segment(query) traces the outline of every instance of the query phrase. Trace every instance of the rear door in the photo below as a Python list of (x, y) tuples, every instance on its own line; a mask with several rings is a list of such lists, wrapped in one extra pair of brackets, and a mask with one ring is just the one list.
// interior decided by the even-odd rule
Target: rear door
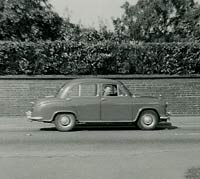
[[(128, 95), (121, 85), (117, 84), (102, 84), (101, 89), (102, 89), (101, 100), (101, 121), (110, 122), (131, 122), (132, 120), (132, 109), (133, 105), (132, 104), (132, 100), (131, 96)], [(112, 90), (111, 89), (110, 95), (104, 95), (105, 91), (105, 89), (109, 86), (111, 86)]]
[(98, 89), (98, 84), (90, 83), (82, 83), (74, 86), (70, 89), (67, 96), (68, 96), (68, 99), (69, 103), (71, 102), (76, 105), (74, 106), (76, 107), (78, 120), (84, 122), (88, 121), (91, 122), (96, 122), (100, 120), (100, 99)]

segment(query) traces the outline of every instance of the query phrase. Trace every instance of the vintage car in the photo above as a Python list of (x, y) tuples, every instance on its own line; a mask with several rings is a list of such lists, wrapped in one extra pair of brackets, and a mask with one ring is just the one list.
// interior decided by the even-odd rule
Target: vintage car
[(151, 97), (146, 96), (142, 97), (132, 95), (122, 82), (109, 79), (90, 78), (88, 79), (78, 79), (72, 80), (63, 86), (59, 91), (55, 97), (47, 97), (43, 99), (40, 99), (34, 103), (31, 111), (26, 112), (27, 118), (33, 121), (52, 123), (54, 123), (57, 130), (62, 131), (69, 131), (73, 129), (76, 125), (81, 124), (93, 124), (91, 123), (100, 124), (108, 124), (119, 123), (117, 124), (125, 123), (134, 125), (135, 123), (141, 130), (151, 130), (156, 128), (159, 123), (165, 121), (169, 120), (169, 115), (167, 111), (167, 104), (161, 98)]

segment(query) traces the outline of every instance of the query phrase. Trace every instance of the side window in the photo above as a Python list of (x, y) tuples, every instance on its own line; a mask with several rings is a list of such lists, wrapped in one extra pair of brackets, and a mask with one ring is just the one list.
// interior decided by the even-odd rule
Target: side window
[(95, 84), (81, 84), (80, 87), (80, 96), (85, 97), (92, 97), (97, 96), (97, 85)]
[(76, 85), (74, 86), (70, 89), (69, 90), (67, 93), (67, 96), (74, 97), (79, 96), (79, 85)]
[(101, 95), (106, 96), (118, 96), (117, 89), (117, 85), (111, 84), (104, 84), (103, 87), (103, 94)]
[(104, 84), (103, 87), (103, 96), (127, 96), (127, 95), (124, 91), (120, 85), (119, 86), (114, 84)]
[(127, 94), (123, 91), (121, 86), (119, 86), (118, 89), (118, 96), (127, 96)]

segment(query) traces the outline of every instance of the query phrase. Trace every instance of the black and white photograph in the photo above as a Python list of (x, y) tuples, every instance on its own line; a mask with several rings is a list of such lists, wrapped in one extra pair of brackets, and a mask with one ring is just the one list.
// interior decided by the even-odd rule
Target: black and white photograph
[(200, 13), (200, 0), (0, 0), (0, 179), (166, 179), (200, 179)]

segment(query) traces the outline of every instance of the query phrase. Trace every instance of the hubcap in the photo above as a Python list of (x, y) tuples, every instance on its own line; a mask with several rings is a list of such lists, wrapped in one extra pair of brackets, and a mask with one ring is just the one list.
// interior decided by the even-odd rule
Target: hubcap
[(66, 116), (62, 116), (60, 120), (60, 121), (63, 126), (67, 126), (70, 122), (70, 119)]
[(145, 115), (143, 118), (143, 121), (145, 125), (151, 125), (153, 122), (153, 117), (149, 115)]

